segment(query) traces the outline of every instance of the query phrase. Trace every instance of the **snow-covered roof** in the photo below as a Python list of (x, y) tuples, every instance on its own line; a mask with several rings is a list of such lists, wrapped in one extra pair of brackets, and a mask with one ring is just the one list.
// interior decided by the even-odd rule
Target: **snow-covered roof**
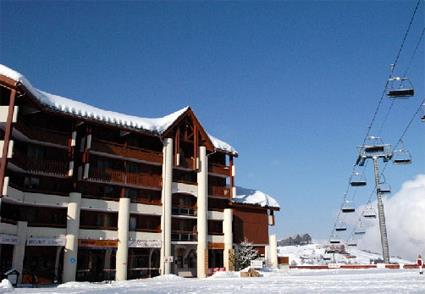
[(263, 207), (280, 208), (280, 206), (278, 202), (271, 196), (265, 193), (258, 190), (245, 188), (241, 187), (236, 187), (236, 195), (232, 200), (233, 202), (245, 204), (259, 205), (259, 206)]
[[(48, 93), (40, 90), (32, 86), (25, 76), (14, 70), (4, 65), (0, 64), (0, 74), (21, 84), (43, 105), (54, 110), (69, 114), (100, 121), (105, 123), (112, 124), (122, 127), (138, 129), (160, 134), (164, 132), (183, 114), (190, 108), (188, 107), (183, 108), (175, 112), (159, 118), (147, 118), (124, 114), (116, 112), (105, 110), (68, 98)], [(229, 153), (237, 154), (237, 151), (230, 145), (210, 135), (209, 136), (215, 148)]]

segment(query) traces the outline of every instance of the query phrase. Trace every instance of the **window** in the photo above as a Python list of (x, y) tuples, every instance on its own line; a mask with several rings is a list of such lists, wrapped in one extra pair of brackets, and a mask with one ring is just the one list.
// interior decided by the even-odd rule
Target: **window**
[(25, 177), (24, 182), (24, 187), (26, 188), (35, 189), (39, 187), (40, 185), (40, 179), (36, 177)]

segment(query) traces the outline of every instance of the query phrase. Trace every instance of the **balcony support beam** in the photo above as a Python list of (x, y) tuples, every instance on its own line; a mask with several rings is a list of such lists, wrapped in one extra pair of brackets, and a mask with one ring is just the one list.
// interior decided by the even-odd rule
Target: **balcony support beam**
[(231, 208), (226, 208), (224, 209), (223, 218), (223, 223), (224, 243), (223, 260), (223, 264), (226, 270), (227, 271), (234, 270), (233, 266), (231, 262), (231, 255), (233, 248), (233, 233), (232, 229), (233, 213)]
[[(4, 182), (4, 178), (6, 174), (7, 163), (9, 150), (9, 144), (12, 133), (13, 121), (15, 107), (16, 90), (12, 89), (10, 93), (9, 101), (9, 105), (6, 124), (5, 127), (5, 131), (1, 161), (0, 168), (0, 191), (3, 191)], [(1, 199), (3, 195), (1, 195), (2, 193), (1, 192), (0, 197)], [(0, 204), (1, 206), (1, 201)]]
[(120, 198), (119, 202), (118, 225), (118, 245), (116, 257), (116, 280), (119, 281), (126, 280), (127, 278), (128, 247), (129, 231), (130, 209), (130, 198)]
[(208, 159), (205, 146), (199, 146), (199, 161), (200, 163), (197, 175), (198, 186), (197, 209), (198, 207), (197, 224), (198, 235), (197, 252), (197, 274), (198, 278), (202, 278), (206, 277), (208, 268)]
[(162, 197), (163, 209), (161, 225), (162, 233), (162, 239), (163, 243), (161, 249), (161, 274), (170, 274), (171, 270), (171, 263), (168, 257), (170, 257), (172, 252), (171, 247), (171, 227), (172, 205), (172, 183), (173, 175), (172, 177), (173, 169), (173, 138), (167, 138), (164, 140), (163, 155), (163, 169), (162, 174), (163, 174)]
[(69, 196), (69, 200), (67, 212), (67, 228), (65, 246), (64, 254), (63, 271), (63, 282), (75, 281), (77, 265), (78, 243), (79, 233), (80, 219), (81, 197), (81, 193), (71, 192)]

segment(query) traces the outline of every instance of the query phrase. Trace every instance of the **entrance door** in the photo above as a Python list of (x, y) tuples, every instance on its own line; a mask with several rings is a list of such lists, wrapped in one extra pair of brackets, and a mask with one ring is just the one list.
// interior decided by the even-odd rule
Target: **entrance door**
[(98, 249), (88, 248), (79, 248), (78, 257), (77, 268), (78, 266), (76, 280), (80, 281), (99, 282), (107, 280), (115, 280), (115, 262), (116, 248), (102, 248)]

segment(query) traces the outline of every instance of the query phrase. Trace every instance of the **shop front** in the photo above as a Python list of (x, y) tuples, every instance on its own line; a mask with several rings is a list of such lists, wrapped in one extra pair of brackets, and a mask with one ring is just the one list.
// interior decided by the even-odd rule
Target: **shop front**
[(197, 277), (197, 249), (196, 244), (176, 244), (172, 246), (173, 250), (174, 262), (173, 273), (179, 276), (186, 277)]
[(3, 275), (6, 271), (10, 270), (12, 266), (13, 254), (14, 245), (17, 244), (18, 240), (17, 236), (4, 234), (0, 234), (0, 275), (3, 276)]
[(79, 240), (76, 280), (81, 281), (97, 282), (115, 280), (116, 253), (118, 242), (117, 240)]
[(128, 263), (128, 279), (133, 279), (148, 278), (158, 276), (160, 273), (160, 256), (161, 240), (129, 240)]
[(23, 265), (22, 284), (44, 285), (61, 283), (63, 264), (63, 258), (65, 241), (64, 237), (53, 238), (31, 237), (27, 241)]

